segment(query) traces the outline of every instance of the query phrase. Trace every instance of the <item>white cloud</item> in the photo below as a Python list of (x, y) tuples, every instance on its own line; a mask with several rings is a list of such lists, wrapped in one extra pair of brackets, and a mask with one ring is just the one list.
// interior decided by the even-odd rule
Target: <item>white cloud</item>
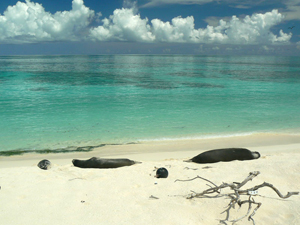
[(26, 0), (26, 3), (18, 2), (13, 6), (9, 6), (2, 16), (0, 14), (0, 41), (4, 42), (13, 43), (49, 41), (72, 40), (80, 40), (86, 31), (89, 24), (94, 16), (94, 11), (85, 7), (82, 0), (73, 0), (72, 5), (72, 10), (68, 11), (58, 12), (54, 14), (45, 11), (41, 4), (31, 2), (30, 0)]
[(253, 14), (251, 17), (247, 16), (242, 20), (234, 16), (232, 18), (229, 22), (221, 21), (219, 26), (214, 29), (221, 31), (228, 37), (227, 43), (246, 44), (271, 43), (281, 43), (288, 42), (293, 34), (286, 34), (281, 29), (278, 36), (274, 34), (270, 31), (271, 27), (280, 23), (283, 19), (282, 14), (278, 13), (278, 10), (273, 10), (272, 12), (268, 12), (264, 14)]
[(134, 13), (135, 9), (133, 8), (127, 9), (129, 8), (124, 8), (120, 9), (116, 9), (113, 14), (107, 19), (106, 17), (103, 21), (103, 26), (99, 26), (91, 29), (90, 33), (90, 37), (95, 40), (104, 41), (110, 41), (114, 40), (125, 41), (139, 41), (150, 42), (154, 41), (155, 37), (153, 35), (150, 30), (151, 28), (148, 23), (148, 19), (141, 19), (140, 16)]
[(73, 0), (72, 5), (72, 10), (60, 12), (53, 14), (45, 11), (41, 4), (36, 3), (26, 0), (26, 3), (18, 2), (16, 5), (8, 7), (4, 14), (0, 16), (0, 43), (17, 43), (32, 42), (55, 41), (61, 41), (65, 40), (70, 41), (86, 40), (105, 41), (121, 41), (144, 42), (203, 43), (232, 44), (260, 44), (285, 43), (290, 40), (292, 34), (287, 34), (281, 31), (276, 35), (269, 30), (274, 26), (280, 23), (283, 19), (283, 15), (276, 10), (262, 14), (254, 14), (241, 19), (234, 16), (229, 21), (220, 20), (217, 26), (208, 26), (205, 28), (195, 29), (195, 24), (194, 17), (190, 16), (185, 18), (179, 17), (174, 18), (169, 22), (165, 22), (159, 19), (154, 19), (149, 22), (147, 18), (142, 18), (137, 12), (135, 4), (128, 1), (123, 4), (135, 7), (128, 8), (116, 9), (110, 17), (102, 20), (102, 25), (97, 27), (91, 27), (91, 22), (98, 19), (101, 13), (96, 13), (84, 5), (83, 0)]
[(152, 25), (152, 31), (155, 36), (155, 40), (161, 42), (192, 42), (191, 39), (191, 35), (193, 39), (194, 35), (195, 31), (196, 32), (194, 28), (194, 18), (191, 16), (186, 18), (177, 17), (172, 19), (171, 23), (169, 22), (164, 22), (158, 19), (154, 19), (151, 21)]
[(274, 34), (270, 31), (271, 27), (278, 24), (283, 20), (283, 16), (276, 10), (262, 14), (254, 14), (251, 16), (247, 16), (243, 19), (240, 19), (234, 16), (227, 22), (220, 19), (218, 27), (208, 26), (203, 29), (195, 29), (194, 18), (191, 16), (185, 18), (177, 17), (172, 19), (171, 22), (164, 22), (159, 19), (153, 19), (149, 24), (147, 18), (143, 19), (138, 14), (134, 14), (134, 9), (123, 9), (116, 9), (111, 17), (103, 20), (103, 26), (100, 26), (91, 30), (91, 37), (96, 40), (105, 41), (113, 40), (132, 41), (155, 42), (168, 42), (191, 43), (210, 43), (233, 44), (256, 44), (285, 43), (289, 41), (292, 35), (293, 34), (286, 34), (281, 30), (278, 35)]

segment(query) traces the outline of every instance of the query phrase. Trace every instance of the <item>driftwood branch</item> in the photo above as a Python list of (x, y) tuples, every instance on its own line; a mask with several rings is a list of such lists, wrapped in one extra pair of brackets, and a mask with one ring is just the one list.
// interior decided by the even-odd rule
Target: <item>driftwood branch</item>
[[(194, 178), (187, 180), (175, 180), (175, 182), (179, 181), (184, 182), (188, 181), (192, 181), (196, 179), (201, 179), (207, 181), (214, 186), (205, 190), (200, 193), (192, 192), (186, 199), (199, 198), (210, 198), (229, 197), (230, 201), (226, 209), (221, 213), (226, 213), (225, 219), (221, 220), (220, 219), (220, 223), (227, 224), (226, 222), (230, 222), (233, 224), (247, 217), (250, 222), (251, 220), (254, 225), (256, 224), (253, 218), (257, 210), (261, 207), (262, 203), (255, 201), (253, 197), (258, 194), (258, 189), (265, 187), (268, 187), (275, 191), (279, 197), (284, 199), (288, 198), (293, 195), (298, 195), (300, 192), (289, 192), (285, 195), (281, 194), (279, 190), (271, 184), (265, 182), (261, 184), (248, 189), (243, 190), (240, 188), (253, 179), (261, 173), (258, 171), (254, 171), (249, 174), (249, 176), (240, 183), (236, 182), (230, 183), (223, 183), (218, 186), (211, 181), (205, 178), (198, 176)], [(230, 220), (230, 210), (236, 206), (236, 203), (240, 207), (245, 204), (248, 204), (248, 208), (247, 213), (239, 218), (234, 220)], [(221, 194), (221, 190), (225, 188), (230, 188), (231, 192), (227, 194)], [(245, 195), (249, 196), (247, 200), (242, 200), (240, 195)], [(256, 205), (256, 206), (252, 211), (252, 205)]]
[(272, 184), (264, 182), (263, 184), (259, 185), (256, 186), (252, 188), (253, 191), (258, 190), (260, 188), (264, 187), (268, 187), (272, 189), (276, 192), (279, 197), (284, 199), (288, 198), (293, 195), (297, 195), (300, 193), (298, 192), (289, 192), (285, 195), (282, 195), (280, 191), (275, 187)]

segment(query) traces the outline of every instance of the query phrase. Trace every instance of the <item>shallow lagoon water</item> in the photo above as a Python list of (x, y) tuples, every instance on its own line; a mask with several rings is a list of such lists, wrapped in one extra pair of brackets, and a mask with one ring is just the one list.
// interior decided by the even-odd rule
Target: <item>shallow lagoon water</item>
[(77, 147), (96, 146), (104, 144), (122, 144), (148, 140), (198, 138), (271, 132), (286, 133), (300, 133), (300, 61), (300, 57), (230, 56), (148, 55), (102, 55), (100, 56), (18, 56), (0, 57), (0, 151), (23, 150), (81, 150)]

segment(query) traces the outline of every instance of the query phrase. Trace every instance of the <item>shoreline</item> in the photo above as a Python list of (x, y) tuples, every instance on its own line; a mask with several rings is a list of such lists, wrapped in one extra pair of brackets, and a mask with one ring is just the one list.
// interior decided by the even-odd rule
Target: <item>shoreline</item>
[[(267, 182), (273, 185), (284, 195), (288, 192), (298, 192), (300, 188), (299, 168), (300, 164), (300, 143), (298, 137), (282, 136), (259, 136), (254, 135), (245, 137), (218, 138), (197, 140), (146, 142), (129, 145), (117, 145), (105, 146), (86, 153), (28, 154), (18, 156), (0, 157), (0, 199), (3, 204), (0, 205), (0, 221), (6, 224), (71, 224), (75, 225), (88, 224), (126, 225), (131, 224), (150, 224), (165, 225), (198, 224), (215, 225), (225, 218), (226, 214), (221, 214), (229, 203), (228, 198), (204, 198), (186, 199), (191, 192), (200, 192), (208, 188), (208, 183), (199, 179), (187, 182), (174, 182), (178, 180), (187, 180), (200, 176), (213, 182), (218, 185), (224, 182), (242, 182), (252, 171), (260, 171), (260, 175), (246, 184), (245, 189)], [(296, 224), (300, 219), (300, 206), (299, 195), (292, 196), (286, 200), (282, 199), (270, 188), (261, 188), (258, 195), (252, 196), (255, 201), (262, 203), (261, 207), (257, 210), (253, 218), (256, 224)], [(207, 150), (227, 147), (244, 147), (261, 153), (261, 157), (255, 160), (224, 162), (204, 164), (191, 163), (183, 161)], [(115, 169), (81, 169), (72, 165), (72, 158), (87, 159), (94, 156), (108, 158), (128, 158), (142, 163)], [(244, 205), (240, 208), (230, 210), (232, 219), (240, 218), (248, 209), (248, 205)], [(164, 167), (170, 172), (168, 178), (162, 179), (155, 178), (155, 168)], [(43, 170), (37, 167), (38, 162), (43, 159), (51, 160), (52, 166), (49, 170)], [(252, 225), (252, 221), (248, 221), (247, 217), (235, 224)], [(248, 196), (242, 196), (247, 200)]]
[(75, 152), (53, 153), (27, 153), (20, 155), (0, 156), (0, 168), (7, 167), (19, 166), (23, 165), (23, 161), (26, 165), (30, 165), (30, 161), (45, 159), (53, 160), (59, 164), (65, 163), (70, 163), (73, 158), (87, 159), (92, 157), (115, 158), (129, 157), (144, 161), (152, 161), (150, 160), (162, 161), (169, 158), (178, 159), (182, 158), (185, 159), (201, 153), (201, 152), (213, 149), (237, 147), (242, 148), (247, 148), (252, 151), (260, 151), (264, 154), (269, 154), (281, 152), (284, 153), (300, 153), (300, 135), (296, 135), (269, 133), (264, 133), (262, 134), (254, 134), (238, 136), (219, 137), (196, 139), (165, 140), (147, 141), (136, 143), (132, 143), (120, 145), (104, 145), (87, 152)]
[(300, 137), (300, 129), (292, 129), (294, 130), (269, 131), (263, 132), (259, 131), (253, 132), (229, 133), (223, 133), (207, 134), (195, 135), (179, 137), (173, 137), (149, 138), (121, 140), (111, 141), (103, 141), (99, 142), (95, 141), (87, 141), (89, 142), (82, 141), (78, 141), (72, 142), (68, 144), (58, 142), (51, 145), (45, 144), (43, 148), (33, 147), (35, 146), (22, 148), (22, 146), (19, 146), (14, 149), (4, 149), (0, 147), (0, 156), (7, 156), (20, 155), (28, 153), (37, 153), (42, 154), (80, 152), (88, 152), (103, 146), (125, 145), (147, 143), (171, 142), (192, 141), (210, 140), (217, 139), (229, 139), (233, 138), (254, 137), (264, 137), (268, 139), (276, 137), (284, 138), (288, 138), (294, 142), (295, 137)]

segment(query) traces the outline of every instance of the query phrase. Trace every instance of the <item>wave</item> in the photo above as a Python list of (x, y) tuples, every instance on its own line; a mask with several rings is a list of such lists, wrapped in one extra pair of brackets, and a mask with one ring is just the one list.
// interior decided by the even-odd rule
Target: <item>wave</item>
[(151, 139), (151, 138), (138, 139), (139, 142), (143, 142), (160, 141), (168, 141), (187, 140), (192, 140), (207, 139), (220, 138), (235, 137), (244, 136), (248, 136), (256, 134), (263, 134), (263, 132), (245, 132), (243, 133), (228, 133), (210, 134), (204, 134), (191, 136), (177, 137), (169, 137), (155, 138)]
[(228, 138), (237, 137), (258, 136), (270, 136), (279, 135), (296, 136), (300, 136), (300, 131), (298, 130), (281, 130), (279, 131), (255, 131), (249, 132), (231, 133), (227, 133), (209, 134), (197, 135), (193, 136), (177, 137), (168, 137), (156, 138), (150, 139), (152, 138), (147, 139), (147, 138), (142, 139), (138, 139), (137, 142), (150, 142), (155, 141), (153, 142), (166, 141), (170, 141), (191, 140), (196, 140), (209, 139)]

